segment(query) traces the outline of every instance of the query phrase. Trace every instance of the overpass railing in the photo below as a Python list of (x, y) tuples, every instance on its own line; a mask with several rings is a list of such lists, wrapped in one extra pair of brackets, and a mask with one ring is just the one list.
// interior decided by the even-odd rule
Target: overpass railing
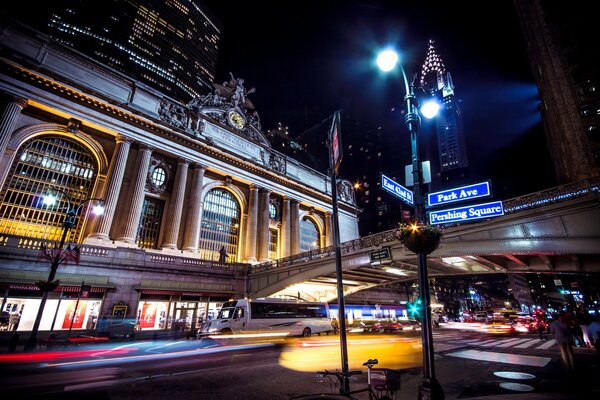
[[(584, 180), (544, 190), (503, 201), (505, 214), (510, 214), (566, 201), (596, 193), (600, 194), (600, 177)], [(335, 250), (333, 245), (279, 259), (254, 265), (250, 269), (250, 273), (262, 272), (309, 261), (334, 256)], [(345, 242), (340, 245), (341, 253), (346, 254), (356, 252), (388, 242), (396, 240), (395, 229), (382, 232)]]
[(594, 193), (600, 193), (600, 177), (584, 180), (548, 189), (534, 193), (503, 201), (505, 213), (513, 213), (539, 207), (571, 200), (578, 197), (582, 197)]

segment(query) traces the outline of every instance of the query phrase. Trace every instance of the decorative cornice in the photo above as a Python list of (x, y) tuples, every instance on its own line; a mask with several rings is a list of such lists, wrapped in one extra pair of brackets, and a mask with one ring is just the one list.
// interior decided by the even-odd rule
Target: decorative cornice
[[(295, 191), (309, 196), (326, 203), (331, 203), (331, 197), (311, 188), (294, 183), (291, 177), (281, 175), (256, 166), (248, 161), (237, 158), (203, 143), (201, 139), (187, 136), (183, 131), (179, 132), (173, 129), (166, 129), (159, 125), (159, 122), (152, 122), (151, 117), (143, 118), (126, 109), (124, 105), (114, 106), (108, 101), (99, 100), (99, 93), (94, 97), (35, 72), (12, 63), (3, 58), (0, 62), (0, 72), (55, 95), (94, 110), (98, 113), (116, 118), (124, 122), (165, 137), (176, 143), (194, 150), (209, 157), (213, 158), (257, 176), (264, 178)], [(356, 213), (356, 207), (340, 204), (340, 208), (352, 213)]]

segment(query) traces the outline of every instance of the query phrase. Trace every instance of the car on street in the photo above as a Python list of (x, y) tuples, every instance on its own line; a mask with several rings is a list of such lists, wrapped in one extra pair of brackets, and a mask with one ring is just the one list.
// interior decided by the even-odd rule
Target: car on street
[(514, 326), (510, 322), (503, 319), (491, 319), (482, 325), (482, 330), (487, 333), (492, 334), (513, 334), (516, 332)]
[(521, 333), (537, 333), (538, 323), (542, 328), (543, 333), (549, 332), (549, 325), (547, 321), (541, 319), (537, 319), (529, 316), (523, 316), (515, 319), (512, 323), (515, 331)]

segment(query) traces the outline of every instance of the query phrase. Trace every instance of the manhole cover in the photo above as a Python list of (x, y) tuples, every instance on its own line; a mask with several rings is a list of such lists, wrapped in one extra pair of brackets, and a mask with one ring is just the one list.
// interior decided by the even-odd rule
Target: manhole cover
[(508, 390), (522, 392), (529, 392), (534, 390), (534, 387), (527, 385), (518, 383), (510, 382), (503, 382), (498, 385), (501, 387)]
[(524, 380), (533, 379), (537, 376), (531, 374), (519, 372), (503, 371), (497, 371), (493, 373), (494, 375), (503, 378), (509, 379)]

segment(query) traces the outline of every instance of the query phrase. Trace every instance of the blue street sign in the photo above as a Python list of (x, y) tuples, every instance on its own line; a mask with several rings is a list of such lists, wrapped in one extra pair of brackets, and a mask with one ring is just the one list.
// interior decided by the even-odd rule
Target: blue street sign
[(428, 194), (428, 202), (429, 206), (436, 206), (458, 201), (471, 200), (476, 198), (489, 196), (491, 195), (490, 184), (488, 181), (474, 184), (442, 191)]
[(504, 215), (503, 205), (501, 201), (482, 204), (467, 206), (451, 209), (432, 211), (428, 213), (429, 218), (431, 225), (462, 222)]
[(391, 179), (382, 174), (381, 176), (382, 178), (381, 184), (383, 189), (388, 191), (406, 202), (411, 205), (413, 205), (413, 192)]

